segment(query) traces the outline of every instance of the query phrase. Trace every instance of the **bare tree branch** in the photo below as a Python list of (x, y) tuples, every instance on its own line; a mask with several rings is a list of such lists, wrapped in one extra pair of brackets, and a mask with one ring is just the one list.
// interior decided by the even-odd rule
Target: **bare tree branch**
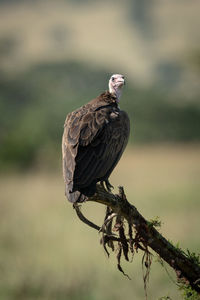
[(77, 215), (81, 221), (85, 223), (87, 225), (99, 231), (102, 228), (100, 227), (89, 220), (83, 215), (81, 211), (80, 206), (78, 203), (74, 203), (73, 207), (74, 207), (75, 210)]
[[(119, 188), (119, 195), (115, 195), (108, 191), (104, 189), (101, 185), (97, 185), (97, 192), (94, 196), (90, 197), (87, 201), (92, 201), (100, 203), (105, 205), (112, 209), (112, 212), (117, 214), (118, 216), (122, 216), (128, 222), (129, 226), (129, 231), (132, 237), (131, 227), (133, 227), (135, 231), (135, 239), (133, 240), (135, 248), (145, 249), (147, 254), (149, 253), (147, 247), (149, 247), (152, 249), (175, 270), (178, 280), (184, 281), (184, 283), (189, 284), (195, 290), (200, 294), (200, 266), (196, 263), (182, 251), (174, 246), (168, 241), (156, 230), (154, 226), (150, 226), (148, 221), (139, 213), (135, 206), (131, 205), (127, 200), (122, 187)], [(123, 235), (118, 239), (122, 241), (121, 246), (122, 247), (120, 251), (127, 251), (127, 247)], [(148, 268), (148, 258), (145, 263), (146, 263)], [(130, 237), (128, 241), (131, 246)], [(126, 249), (123, 249), (123, 245), (125, 245)], [(137, 244), (136, 241), (140, 241)]]

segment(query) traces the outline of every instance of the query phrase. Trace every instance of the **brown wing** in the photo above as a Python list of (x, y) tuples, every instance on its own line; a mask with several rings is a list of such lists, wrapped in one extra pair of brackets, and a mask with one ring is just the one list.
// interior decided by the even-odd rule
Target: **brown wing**
[(64, 179), (68, 186), (70, 191), (72, 191), (74, 184), (74, 176), (77, 165), (77, 160), (81, 161), (85, 159), (83, 154), (82, 156), (79, 150), (80, 147), (87, 147), (97, 134), (103, 128), (105, 120), (103, 114), (99, 112), (94, 111), (91, 107), (83, 106), (83, 107), (69, 114), (66, 119), (64, 127), (64, 131), (62, 144), (63, 160), (63, 173)]
[(85, 108), (85, 107), (70, 114), (66, 120), (63, 138), (63, 168), (64, 178), (70, 192), (77, 190), (83, 189), (101, 180), (107, 179), (119, 160), (127, 143), (129, 134), (129, 119), (126, 113), (121, 111), (117, 111), (113, 112), (113, 108), (108, 106), (95, 111)]

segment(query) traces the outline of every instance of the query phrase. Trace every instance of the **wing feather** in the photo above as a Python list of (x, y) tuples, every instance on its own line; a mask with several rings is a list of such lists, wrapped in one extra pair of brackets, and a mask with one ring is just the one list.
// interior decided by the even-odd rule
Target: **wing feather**
[(66, 120), (63, 138), (63, 168), (64, 178), (69, 187), (69, 191), (72, 192), (84, 188), (101, 180), (104, 180), (108, 178), (119, 160), (127, 143), (129, 134), (129, 119), (126, 113), (122, 111), (115, 112), (113, 114), (111, 106), (108, 106), (94, 111), (91, 106), (88, 108), (84, 107), (68, 115)]

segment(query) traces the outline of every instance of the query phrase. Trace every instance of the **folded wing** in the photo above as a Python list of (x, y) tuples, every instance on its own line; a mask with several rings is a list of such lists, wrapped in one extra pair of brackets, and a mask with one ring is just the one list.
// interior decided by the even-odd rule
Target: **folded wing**
[(120, 158), (128, 141), (129, 133), (129, 119), (126, 113), (107, 105), (107, 106), (95, 109), (84, 107), (68, 115), (65, 124), (62, 147), (63, 149), (63, 169), (64, 177), (69, 194), (79, 190), (87, 196), (94, 194), (95, 190), (95, 186), (98, 181), (107, 180)]

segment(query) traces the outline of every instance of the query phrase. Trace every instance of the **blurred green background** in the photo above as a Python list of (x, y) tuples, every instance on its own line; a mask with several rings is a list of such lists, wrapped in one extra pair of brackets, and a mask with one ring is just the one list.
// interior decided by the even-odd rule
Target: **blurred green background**
[[(121, 73), (125, 75), (127, 84), (122, 97), (120, 107), (128, 112), (131, 120), (131, 135), (129, 145), (120, 162), (110, 177), (114, 186), (123, 185), (129, 199), (148, 220), (159, 215), (163, 223), (161, 231), (164, 235), (175, 243), (179, 241), (181, 247), (198, 253), (200, 244), (199, 238), (200, 150), (200, 56), (199, 14), (200, 2), (193, 0), (172, 1), (126, 0), (89, 1), (1, 0), (0, 7), (0, 226), (0, 299), (48, 299), (71, 300), (86, 299), (91, 300), (131, 298), (137, 300), (144, 299), (140, 254), (135, 256), (132, 264), (122, 264), (133, 281), (128, 281), (116, 269), (115, 253), (108, 261), (100, 244), (98, 234), (78, 221), (71, 206), (65, 199), (61, 167), (61, 141), (64, 121), (67, 113), (89, 101), (106, 89), (110, 75), (114, 73)], [(152, 267), (149, 286), (149, 299), (155, 300), (168, 295), (174, 300), (181, 299), (180, 293), (158, 263), (154, 263)], [(103, 221), (104, 208), (99, 205), (87, 204), (82, 207), (89, 217), (100, 225)]]

